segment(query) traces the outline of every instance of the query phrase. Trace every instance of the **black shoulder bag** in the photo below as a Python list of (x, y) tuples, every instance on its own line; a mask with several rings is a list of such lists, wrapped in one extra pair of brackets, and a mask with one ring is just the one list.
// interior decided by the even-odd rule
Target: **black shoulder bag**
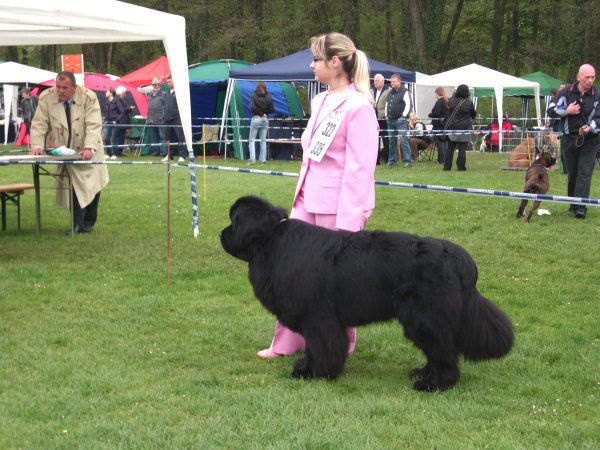
[[(448, 118), (444, 125), (444, 132), (446, 131), (447, 131), (453, 120), (457, 112), (462, 105), (466, 100), (467, 99), (462, 99), (454, 109), (452, 113)], [(448, 136), (444, 133), (443, 135), (443, 140), (445, 141), (449, 141)]]

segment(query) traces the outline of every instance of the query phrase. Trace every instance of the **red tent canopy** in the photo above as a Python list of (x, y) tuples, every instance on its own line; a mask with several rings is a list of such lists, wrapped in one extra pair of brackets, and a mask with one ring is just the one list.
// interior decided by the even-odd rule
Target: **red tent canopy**
[[(84, 76), (84, 86), (96, 92), (103, 112), (104, 114), (106, 101), (105, 92), (111, 87), (115, 89), (120, 86), (126, 87), (127, 93), (125, 99), (126, 106), (134, 106), (136, 115), (139, 114), (145, 117), (147, 116), (148, 102), (147, 97), (137, 90), (137, 87), (120, 79), (114, 80), (108, 76), (103, 74), (91, 73), (86, 72)], [(55, 86), (55, 79), (40, 84), (44, 86)]]
[(155, 76), (162, 83), (165, 81), (166, 77), (171, 73), (168, 60), (166, 56), (162, 56), (157, 59), (142, 67), (132, 72), (121, 77), (120, 79), (133, 85), (138, 87), (151, 85), (152, 80)]

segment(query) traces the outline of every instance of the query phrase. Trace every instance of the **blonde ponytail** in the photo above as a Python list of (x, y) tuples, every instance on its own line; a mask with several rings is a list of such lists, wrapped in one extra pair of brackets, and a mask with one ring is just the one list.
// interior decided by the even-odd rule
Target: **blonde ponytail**
[(370, 88), (368, 60), (366, 54), (362, 51), (357, 49), (354, 56), (355, 60), (353, 77), (351, 73), (351, 79), (354, 83), (358, 91), (367, 97), (371, 104), (374, 104), (373, 96)]
[(366, 54), (362, 51), (357, 49), (351, 39), (347, 36), (343, 34), (335, 32), (325, 34), (313, 37), (309, 43), (311, 50), (316, 57), (326, 60), (330, 60), (333, 56), (337, 56), (341, 60), (343, 70), (347, 74), (350, 81), (355, 84), (356, 89), (368, 99), (371, 104), (375, 103), (370, 89), (368, 60)]

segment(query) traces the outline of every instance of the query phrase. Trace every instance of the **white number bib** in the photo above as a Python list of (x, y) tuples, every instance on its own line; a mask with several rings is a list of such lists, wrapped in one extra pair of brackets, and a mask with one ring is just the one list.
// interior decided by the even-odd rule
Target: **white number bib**
[(319, 125), (314, 135), (309, 148), (307, 157), (317, 162), (321, 161), (325, 153), (330, 146), (339, 129), (344, 116), (344, 110), (336, 110), (329, 114), (327, 118)]

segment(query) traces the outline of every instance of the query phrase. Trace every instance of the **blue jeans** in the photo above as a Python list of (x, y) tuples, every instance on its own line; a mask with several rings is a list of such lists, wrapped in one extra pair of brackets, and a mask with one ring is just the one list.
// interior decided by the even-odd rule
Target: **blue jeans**
[(387, 124), (389, 136), (389, 151), (388, 164), (395, 164), (398, 162), (397, 139), (399, 135), (400, 141), (403, 163), (411, 164), (411, 152), (407, 133), (408, 129), (408, 120), (404, 118), (400, 118), (398, 119), (387, 119)]
[(122, 156), (123, 147), (115, 147), (122, 144), (121, 135), (125, 136), (121, 132), (122, 128), (113, 124), (105, 124), (104, 144), (108, 146), (106, 153), (109, 156)]
[[(152, 145), (151, 149), (150, 154), (155, 155), (166, 156), (165, 133), (165, 128), (161, 126), (149, 125), (150, 129), (150, 140)], [(162, 144), (159, 146), (155, 144)]]
[(436, 145), (438, 152), (437, 162), (440, 164), (443, 164), (445, 160), (446, 144), (446, 142), (443, 137), (444, 136), (434, 137), (434, 141)]
[[(113, 144), (111, 144), (111, 139), (113, 127), (109, 124), (105, 124), (104, 127), (104, 133), (103, 140), (105, 146), (109, 146)], [(113, 152), (112, 147), (108, 147), (105, 152), (107, 156), (112, 156)]]
[(266, 138), (269, 124), (268, 119), (258, 116), (252, 116), (249, 134), (249, 162), (256, 162), (256, 137), (258, 132), (260, 143), (260, 148), (259, 163), (266, 163), (267, 153), (267, 147)]

